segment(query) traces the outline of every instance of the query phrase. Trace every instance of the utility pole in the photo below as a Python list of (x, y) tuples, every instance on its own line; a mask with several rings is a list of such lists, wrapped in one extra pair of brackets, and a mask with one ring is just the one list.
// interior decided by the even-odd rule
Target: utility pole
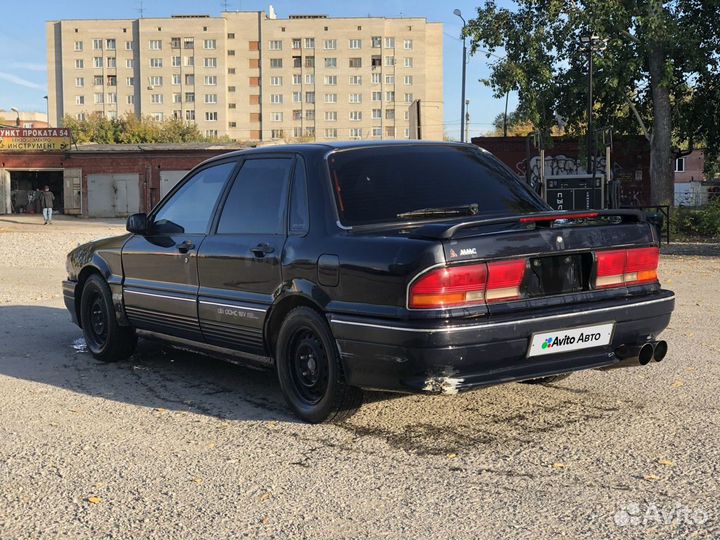
[(584, 47), (584, 51), (588, 54), (588, 81), (587, 104), (587, 165), (586, 170), (588, 174), (594, 171), (594, 138), (592, 118), (593, 108), (593, 52), (604, 50), (606, 45), (605, 40), (601, 39), (596, 35), (585, 35), (581, 37), (581, 43)]
[(454, 9), (453, 14), (457, 16), (462, 20), (463, 24), (461, 35), (463, 46), (462, 73), (462, 84), (461, 107), (461, 127), (460, 132), (461, 142), (466, 142), (465, 137), (465, 109), (466, 101), (465, 97), (466, 93), (466, 70), (467, 58), (466, 35), (466, 28), (467, 24), (459, 9)]
[(470, 101), (469, 100), (465, 100), (465, 138), (465, 142), (470, 142), (469, 132), (470, 116), (469, 109), (469, 105)]

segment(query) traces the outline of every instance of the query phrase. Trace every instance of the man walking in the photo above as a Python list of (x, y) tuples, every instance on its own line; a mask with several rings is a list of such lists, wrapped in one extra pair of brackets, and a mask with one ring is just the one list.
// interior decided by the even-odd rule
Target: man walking
[(54, 199), (55, 199), (54, 194), (50, 191), (49, 186), (45, 185), (43, 190), (40, 194), (40, 199), (42, 207), (43, 216), (45, 225), (52, 223), (53, 203)]

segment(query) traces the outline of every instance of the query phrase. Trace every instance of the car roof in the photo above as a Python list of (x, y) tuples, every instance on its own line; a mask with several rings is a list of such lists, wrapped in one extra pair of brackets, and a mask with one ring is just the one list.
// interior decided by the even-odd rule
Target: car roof
[(403, 140), (381, 141), (357, 140), (355, 141), (342, 141), (322, 143), (284, 144), (262, 146), (254, 148), (238, 150), (226, 153), (213, 157), (209, 161), (231, 157), (247, 156), (258, 154), (289, 153), (308, 154), (327, 153), (333, 150), (344, 150), (360, 148), (370, 148), (419, 145), (428, 146), (444, 146), (451, 147), (464, 146), (479, 149), (476, 145), (466, 143), (422, 140)]

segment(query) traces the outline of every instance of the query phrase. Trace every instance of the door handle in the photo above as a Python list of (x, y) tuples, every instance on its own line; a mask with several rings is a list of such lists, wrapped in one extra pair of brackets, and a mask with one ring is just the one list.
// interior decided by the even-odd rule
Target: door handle
[(195, 248), (195, 246), (193, 242), (187, 240), (178, 245), (178, 251), (181, 253), (185, 254), (187, 253), (191, 250)]
[(263, 257), (266, 255), (274, 252), (274, 247), (266, 243), (261, 243), (251, 249), (252, 253), (257, 257)]

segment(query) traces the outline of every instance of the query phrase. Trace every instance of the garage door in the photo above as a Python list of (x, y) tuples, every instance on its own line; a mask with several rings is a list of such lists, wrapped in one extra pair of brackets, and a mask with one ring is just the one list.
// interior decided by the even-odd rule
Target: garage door
[(184, 170), (168, 170), (160, 172), (160, 197), (162, 198), (186, 175), (188, 171)]
[(93, 217), (123, 217), (139, 211), (139, 174), (94, 174), (88, 176), (88, 216)]

